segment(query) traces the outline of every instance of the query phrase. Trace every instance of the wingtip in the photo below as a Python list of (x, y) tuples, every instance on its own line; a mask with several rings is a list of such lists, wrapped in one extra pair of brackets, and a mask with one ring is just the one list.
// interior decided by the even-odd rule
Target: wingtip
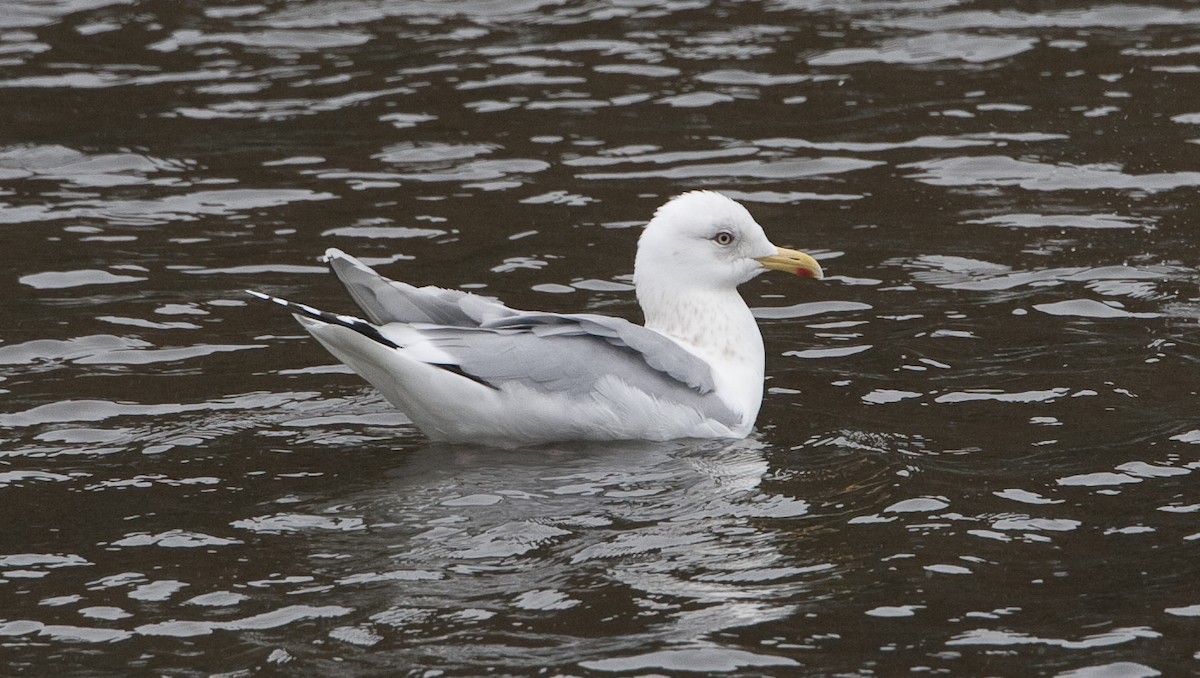
[(274, 303), (280, 306), (287, 307), (292, 306), (293, 304), (284, 299), (253, 290), (243, 290), (248, 294), (261, 300)]
[(337, 248), (327, 248), (322, 257), (321, 256), (321, 261), (328, 264), (337, 259), (345, 259), (349, 257), (341, 250)]

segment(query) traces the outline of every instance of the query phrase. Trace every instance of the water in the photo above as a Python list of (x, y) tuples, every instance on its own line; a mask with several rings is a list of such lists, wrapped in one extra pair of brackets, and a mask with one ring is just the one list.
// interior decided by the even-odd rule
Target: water
[[(1194, 3), (1027, 5), (980, 2), (428, 2), (323, 1), (214, 5), (77, 0), (7, 4), (0, 14), (0, 288), (5, 321), (0, 332), (0, 673), (88, 675), (523, 675), (705, 672), (738, 675), (1184, 675), (1200, 671), (1200, 591), (1196, 589), (1200, 461), (1197, 194), (1197, 21)], [(823, 284), (764, 276), (743, 289), (762, 319), (770, 378), (757, 432), (747, 441), (564, 445), (516, 451), (430, 445), (369, 388), (332, 362), (288, 317), (247, 299), (247, 287), (342, 311), (350, 304), (316, 259), (330, 245), (355, 253), (395, 278), (492, 294), (517, 307), (638, 316), (629, 281), (637, 229), (667, 196), (692, 188), (717, 188), (746, 203), (774, 240), (818, 255), (830, 276)]]

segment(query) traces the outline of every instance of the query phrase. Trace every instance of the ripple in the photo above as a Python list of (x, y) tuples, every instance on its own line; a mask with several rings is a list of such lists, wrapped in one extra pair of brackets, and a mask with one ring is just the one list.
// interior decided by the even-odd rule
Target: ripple
[(356, 106), (372, 100), (414, 93), (410, 88), (403, 87), (369, 91), (361, 91), (325, 98), (294, 98), (256, 101), (248, 100), (221, 101), (205, 107), (179, 107), (168, 113), (162, 113), (163, 117), (178, 117), (195, 120), (254, 120), (262, 122), (280, 121), (334, 111)]
[(747, 202), (778, 204), (793, 204), (804, 201), (842, 201), (861, 200), (866, 196), (858, 194), (818, 193), (794, 191), (783, 192), (775, 191), (741, 191), (725, 189), (722, 193), (738, 201)]
[(99, 9), (116, 5), (123, 5), (128, 4), (128, 0), (65, 0), (61, 2), (47, 3), (23, 3), (0, 15), (0, 28), (6, 29), (13, 28), (30, 28), (58, 23), (64, 17), (77, 12)]
[(90, 619), (100, 619), (114, 621), (132, 616), (132, 614), (118, 607), (108, 606), (91, 606), (93, 607), (80, 608), (78, 611), (81, 616)]
[(208, 607), (226, 607), (235, 605), (248, 599), (250, 597), (244, 594), (225, 591), (217, 591), (199, 595), (182, 602), (186, 605), (194, 605)]
[(318, 427), (338, 425), (379, 426), (400, 426), (411, 423), (408, 417), (399, 412), (389, 412), (385, 413), (359, 414), (343, 414), (297, 418), (284, 421), (279, 425), (291, 427)]
[(177, 593), (188, 586), (187, 583), (175, 580), (158, 580), (135, 586), (127, 595), (131, 599), (150, 602), (159, 602), (168, 600)]
[(162, 184), (161, 180), (152, 180), (149, 176), (161, 173), (178, 173), (193, 164), (189, 161), (171, 161), (133, 153), (112, 153), (90, 154), (60, 145), (30, 145), (0, 148), (0, 179), (33, 178), (56, 181), (81, 187), (104, 187), (138, 185), (153, 182)]
[(1200, 444), (1200, 429), (1196, 429), (1173, 436), (1169, 439), (1191, 444)]
[(758, 149), (751, 147), (739, 147), (692, 151), (661, 152), (657, 146), (637, 146), (635, 147), (622, 147), (607, 149), (598, 155), (577, 157), (564, 160), (562, 164), (573, 167), (592, 167), (634, 163), (666, 164), (683, 163), (700, 160), (709, 160), (732, 157), (741, 157), (758, 154)]
[(1103, 487), (1142, 482), (1142, 480), (1123, 473), (1101, 472), (1076, 475), (1062, 478), (1057, 481), (1059, 485), (1066, 486)]
[(1144, 268), (1121, 266), (1054, 268), (1031, 271), (1015, 271), (1009, 266), (971, 258), (936, 255), (924, 255), (909, 261), (893, 262), (923, 270), (913, 274), (915, 280), (947, 289), (986, 291), (1001, 291), (1024, 286), (1045, 287), (1067, 282), (1080, 282), (1087, 283), (1109, 280), (1153, 280), (1165, 278), (1173, 270), (1165, 267)]
[(1051, 215), (1024, 213), (999, 215), (982, 219), (967, 220), (963, 223), (1001, 226), (1013, 228), (1047, 228), (1122, 229), (1152, 228), (1156, 220), (1148, 217), (1128, 217), (1112, 214), (1072, 215)]
[[(515, 179), (519, 176), (540, 173), (550, 168), (550, 164), (539, 160), (523, 159), (510, 159), (506, 160), (476, 160), (448, 167), (428, 167), (412, 172), (352, 172), (346, 171), (322, 172), (317, 175), (320, 179), (348, 180), (365, 186), (380, 187), (391, 187), (407, 181), (428, 182), (447, 182), (464, 183), (467, 187), (471, 187), (471, 182), (492, 182), (502, 179)], [(488, 184), (475, 184), (475, 187), (488, 188)], [(496, 188), (511, 187), (506, 185), (492, 184)]]
[(456, 86), (457, 89), (467, 91), (495, 87), (522, 86), (533, 86), (579, 84), (587, 82), (585, 78), (574, 76), (549, 76), (541, 71), (529, 71), (525, 72), (490, 77), (482, 81), (468, 81), (460, 83)]
[(1005, 59), (1031, 50), (1038, 41), (1034, 38), (1007, 36), (984, 36), (962, 33), (928, 33), (917, 37), (886, 40), (877, 48), (844, 48), (832, 50), (807, 60), (811, 66), (841, 66), (873, 62), (913, 65), (955, 60), (971, 63), (983, 63)]
[(435, 229), (393, 226), (349, 226), (336, 228), (322, 232), (321, 236), (334, 236), (376, 239), (429, 238), (445, 235), (447, 231), (440, 229)]
[(883, 509), (884, 512), (902, 513), (915, 512), (930, 512), (943, 510), (949, 507), (948, 500), (944, 497), (919, 497), (917, 498), (902, 500)]
[(1023, 503), (1038, 505), (1063, 503), (1064, 500), (1056, 500), (1046, 498), (1037, 493), (1015, 488), (1010, 488), (1002, 491), (992, 492), (995, 496)]
[(966, 567), (952, 564), (936, 564), (923, 566), (922, 570), (939, 574), (949, 574), (954, 575), (973, 574), (972, 570)]
[(99, 364), (112, 364), (135, 365), (183, 361), (219, 353), (265, 348), (264, 344), (250, 345), (218, 345), (202, 344), (178, 348), (153, 348), (151, 343), (142, 340), (105, 335), (93, 335), (65, 340), (37, 340), (0, 348), (0, 365), (29, 365), (52, 361), (66, 360), (80, 365)]
[(818, 81), (832, 78), (828, 76), (817, 76), (806, 74), (775, 74), (761, 73), (737, 69), (722, 69), (696, 75), (696, 80), (707, 83), (761, 87), (766, 87), (795, 84), (810, 81)]
[(74, 554), (52, 554), (22, 553), (20, 554), (0, 555), (0, 568), (19, 568), (23, 569), (36, 568), (52, 569), (66, 567), (92, 566), (91, 562), (81, 556)]
[(873, 389), (871, 392), (861, 397), (864, 402), (871, 404), (884, 404), (898, 402), (909, 399), (921, 397), (923, 394), (919, 392), (909, 391), (894, 389)]
[(0, 488), (12, 486), (19, 486), (26, 481), (49, 482), (60, 482), (74, 480), (73, 476), (43, 471), (6, 471), (0, 473)]
[(133, 630), (138, 634), (145, 636), (164, 636), (184, 638), (210, 634), (217, 630), (266, 630), (278, 628), (302, 621), (339, 617), (352, 613), (354, 608), (339, 606), (324, 606), (292, 605), (277, 610), (230, 621), (183, 621), (175, 620), (143, 625)]
[(154, 416), (199, 411), (237, 410), (275, 407), (293, 400), (296, 395), (266, 394), (260, 393), (243, 396), (238, 396), (201, 403), (186, 404), (178, 403), (150, 405), (92, 399), (64, 400), (37, 406), (18, 412), (0, 414), (0, 427), (25, 427), (51, 423), (88, 422), (101, 421), (115, 417), (134, 416)]
[(106, 285), (145, 281), (145, 277), (114, 274), (106, 271), (91, 269), (60, 272), (44, 272), (22, 276), (18, 279), (18, 283), (38, 289), (60, 289), (93, 285)]
[(300, 189), (226, 189), (203, 191), (143, 200), (69, 200), (58, 204), (15, 206), (0, 204), (0, 224), (58, 220), (97, 219), (114, 224), (151, 225), (182, 221), (195, 221), (201, 216), (227, 216), (246, 211), (281, 206), (300, 201), (321, 201), (335, 198), (333, 194)]
[(1033, 308), (1049, 315), (1064, 317), (1106, 318), (1153, 318), (1162, 317), (1161, 313), (1145, 312), (1132, 312), (1097, 301), (1088, 299), (1073, 299), (1059, 302), (1033, 305)]
[(643, 171), (600, 173), (580, 173), (577, 178), (585, 180), (617, 180), (658, 178), (663, 179), (687, 179), (717, 177), (755, 178), (770, 179), (796, 179), (851, 172), (877, 166), (884, 163), (850, 158), (827, 157), (825, 158), (769, 160), (751, 160), (729, 163), (696, 164), (653, 171)]
[(852, 142), (848, 141), (816, 142), (793, 138), (771, 138), (755, 140), (753, 144), (766, 148), (786, 148), (790, 149), (803, 148), (834, 152), (859, 152), (866, 153), (918, 148), (943, 149), (996, 145), (998, 140), (974, 136), (924, 136), (917, 138), (894, 142)]
[(996, 520), (991, 525), (992, 529), (997, 530), (1038, 532), (1042, 531), (1061, 532), (1074, 531), (1082, 525), (1081, 521), (1069, 519), (1034, 518), (1026, 516), (1015, 516)]
[(1054, 678), (1152, 678), (1162, 675), (1160, 671), (1140, 663), (1132, 662), (1114, 662), (1110, 663), (1093, 665), (1067, 671), (1057, 674)]
[(136, 533), (131, 534), (111, 543), (112, 547), (131, 547), (154, 546), (166, 548), (195, 548), (243, 544), (241, 540), (222, 538), (196, 532), (175, 529), (157, 534)]
[(681, 74), (680, 70), (676, 68), (658, 65), (638, 64), (603, 64), (592, 67), (597, 72), (611, 74), (630, 75), (657, 78), (675, 77)]
[(865, 612), (867, 616), (882, 618), (902, 618), (913, 617), (920, 610), (925, 609), (925, 605), (905, 605), (903, 606), (883, 606), (874, 608)]
[(423, 144), (405, 143), (388, 147), (370, 157), (391, 164), (443, 163), (473, 158), (494, 153), (500, 148), (493, 144), (445, 144), (427, 143)]
[(314, 515), (287, 513), (278, 513), (270, 516), (261, 516), (232, 522), (230, 525), (237, 528), (265, 534), (276, 534), (314, 530), (324, 530), (344, 532), (364, 530), (365, 526), (363, 520), (359, 518), (342, 518)]
[(717, 104), (728, 103), (736, 101), (734, 97), (723, 93), (702, 91), (664, 97), (657, 99), (655, 103), (664, 104), (678, 108), (698, 108), (709, 107)]
[(126, 640), (133, 635), (125, 631), (104, 628), (84, 627), (69, 625), (48, 625), (41, 622), (22, 620), (17, 620), (0, 623), (0, 636), (19, 636), (33, 634), (54, 640), (68, 642), (97, 643), (110, 643)]
[(189, 330), (200, 329), (200, 325), (184, 321), (162, 322), (153, 321), (140, 318), (136, 318), (117, 316), (97, 316), (97, 320), (123, 326), (131, 326), (146, 329), (158, 329), (162, 330), (183, 329)]
[(889, 21), (890, 25), (921, 31), (936, 30), (989, 29), (1014, 30), (1048, 28), (1079, 28), (1102, 27), (1126, 30), (1156, 25), (1193, 25), (1200, 21), (1200, 10), (1118, 4), (1111, 4), (1096, 7), (1054, 11), (1041, 11), (1034, 13), (1012, 10), (992, 11), (986, 10), (952, 11), (935, 14), (895, 18)]
[(379, 121), (390, 123), (395, 129), (404, 129), (417, 126), (422, 123), (430, 122), (438, 119), (435, 115), (424, 113), (393, 113), (383, 115), (379, 117)]
[(1131, 461), (1116, 466), (1113, 472), (1097, 472), (1074, 475), (1058, 479), (1057, 483), (1062, 486), (1074, 486), (1097, 487), (1138, 483), (1148, 479), (1176, 477), (1191, 474), (1191, 469), (1168, 465), (1152, 464), (1142, 461)]
[(328, 268), (324, 266), (318, 266), (283, 264), (247, 264), (237, 266), (213, 268), (191, 268), (183, 269), (184, 273), (191, 275), (210, 275), (219, 274), (243, 276), (266, 273), (285, 274), (324, 274), (328, 272)]
[(377, 644), (384, 639), (382, 636), (368, 629), (360, 627), (339, 627), (332, 630), (328, 634), (330, 638), (361, 647), (370, 647)]
[(552, 526), (521, 521), (508, 523), (489, 529), (482, 533), (462, 539), (452, 540), (450, 544), (456, 557), (470, 559), (480, 559), (503, 558), (524, 554), (553, 542), (559, 538), (573, 534), (569, 531)]
[(850, 356), (870, 350), (874, 345), (867, 344), (863, 345), (845, 346), (816, 349), (810, 349), (794, 351), (786, 351), (781, 355), (805, 359), (815, 359), (838, 358)]
[(340, 585), (357, 585), (393, 581), (428, 581), (444, 579), (444, 575), (439, 573), (426, 570), (393, 570), (385, 572), (373, 572), (361, 573), (342, 578), (336, 582)]
[(66, 340), (41, 339), (0, 347), (0, 365), (24, 365), (53, 360), (71, 360), (100, 354), (116, 350), (125, 350), (149, 347), (150, 343), (137, 339), (101, 334), (74, 338)]
[(181, 29), (173, 32), (169, 37), (146, 46), (151, 50), (168, 53), (177, 51), (182, 48), (214, 44), (231, 44), (267, 50), (286, 48), (303, 52), (362, 45), (372, 40), (372, 35), (358, 31), (276, 30), (253, 31), (238, 33), (207, 33), (192, 29)]
[[(90, 90), (123, 87), (142, 87), (174, 83), (207, 82), (221, 82), (245, 76), (229, 69), (217, 68), (189, 71), (154, 73), (137, 73), (143, 68), (130, 66), (108, 65), (105, 70), (78, 71), (53, 75), (31, 76), (0, 80), (0, 88), (18, 89), (23, 88)], [(239, 85), (229, 84), (221, 86), (213, 85), (213, 92), (218, 87), (240, 91), (258, 91), (263, 86), (247, 83)]]
[(537, 589), (520, 594), (513, 602), (515, 607), (527, 610), (566, 610), (578, 605), (582, 602), (572, 598), (563, 592), (555, 589)]
[(960, 634), (945, 643), (949, 646), (958, 646), (981, 645), (987, 646), (1038, 645), (1055, 646), (1067, 649), (1088, 649), (1110, 646), (1134, 641), (1138, 639), (1154, 639), (1162, 636), (1148, 627), (1130, 627), (1128, 628), (1116, 628), (1103, 633), (1085, 636), (1079, 640), (1070, 640), (1040, 637), (1022, 633), (995, 630), (979, 629)]
[[(561, 190), (559, 191), (553, 191), (521, 200), (521, 204), (547, 204), (562, 205), (574, 207), (580, 207), (598, 201), (594, 198)], [(532, 232), (527, 232), (521, 236), (534, 235), (536, 231)], [(514, 235), (509, 239), (517, 239), (518, 236)]]
[(922, 183), (939, 186), (1015, 186), (1028, 190), (1046, 191), (1111, 189), (1156, 192), (1200, 185), (1200, 172), (1171, 172), (1136, 175), (1124, 173), (1114, 165), (1089, 166), (1055, 165), (1015, 159), (1007, 156), (960, 157), (923, 161), (901, 165), (899, 169), (914, 169), (920, 171), (906, 176)]
[(97, 364), (142, 365), (169, 362), (178, 362), (208, 356), (213, 354), (266, 348), (266, 344), (244, 345), (211, 345), (202, 344), (179, 348), (158, 348), (154, 349), (144, 348), (110, 351), (82, 357), (75, 360), (76, 364)]
[(1006, 392), (996, 389), (982, 389), (967, 391), (946, 393), (936, 398), (935, 403), (961, 403), (966, 402), (989, 401), (1009, 403), (1024, 403), (1049, 402), (1067, 395), (1071, 390), (1067, 388), (1052, 388), (1054, 389), (1035, 390), (1020, 392)]
[(685, 672), (731, 672), (753, 667), (799, 667), (800, 663), (786, 657), (754, 653), (742, 650), (714, 647), (662, 650), (643, 654), (580, 662), (581, 667), (594, 671), (627, 673), (633, 671), (659, 670)]
[[(159, 474), (140, 474), (129, 478), (117, 478), (104, 480), (84, 487), (85, 491), (93, 491), (109, 489), (148, 488), (157, 485), (175, 487), (195, 485), (211, 486), (216, 485), (220, 482), (217, 478), (206, 476), (190, 478), (176, 479)], [(194, 438), (193, 443), (202, 442), (200, 438)]]

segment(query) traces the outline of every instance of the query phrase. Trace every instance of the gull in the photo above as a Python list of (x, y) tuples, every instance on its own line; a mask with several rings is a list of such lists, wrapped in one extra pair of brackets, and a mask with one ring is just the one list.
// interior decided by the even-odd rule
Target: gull
[(819, 263), (806, 253), (774, 246), (744, 206), (715, 191), (691, 191), (673, 198), (657, 209), (639, 237), (633, 281), (645, 322), (642, 326), (620, 318), (587, 313), (566, 314), (516, 310), (481, 295), (430, 286), (419, 287), (386, 278), (339, 249), (329, 249), (324, 258), (366, 318), (329, 313), (254, 291), (252, 295), (285, 306), (319, 343), (373, 386), (431, 440), (510, 447), (568, 440), (667, 440), (681, 438), (744, 438), (752, 431), (763, 399), (764, 345), (756, 320), (736, 288), (769, 269), (817, 279), (824, 277)]

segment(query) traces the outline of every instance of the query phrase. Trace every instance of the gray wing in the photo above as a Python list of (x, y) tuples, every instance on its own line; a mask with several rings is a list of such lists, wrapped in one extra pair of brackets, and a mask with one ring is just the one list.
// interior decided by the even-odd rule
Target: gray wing
[(395, 322), (404, 323), (424, 323), (460, 327), (477, 327), (483, 322), (517, 313), (499, 303), (474, 294), (429, 286), (420, 288), (384, 277), (353, 257), (335, 248), (326, 251), (325, 260), (358, 305), (372, 322), (379, 325)]
[[(706, 364), (664, 338), (665, 346), (652, 346), (648, 353), (631, 347), (614, 333), (612, 337), (581, 330), (587, 320), (569, 324), (570, 316), (550, 316), (564, 322), (545, 322), (531, 327), (479, 328), (423, 327), (417, 330), (423, 339), (453, 360), (449, 365), (467, 376), (497, 388), (509, 383), (518, 383), (536, 391), (556, 393), (578, 398), (589, 398), (605, 378), (615, 378), (660, 400), (692, 407), (710, 418), (730, 426), (737, 424), (740, 418), (709, 388), (701, 389), (667, 371), (650, 365), (689, 361), (673, 353), (679, 351), (699, 364), (688, 366), (694, 381), (711, 381), (711, 371)], [(531, 314), (514, 316), (513, 320), (535, 318), (548, 319)], [(648, 344), (655, 343), (647, 337), (638, 337)]]
[(540, 337), (588, 336), (602, 339), (613, 346), (626, 349), (638, 355), (645, 365), (687, 385), (701, 394), (708, 394), (714, 390), (712, 371), (709, 365), (662, 334), (619, 318), (590, 314), (516, 313), (510, 316), (489, 321), (482, 326), (493, 329), (519, 328)]

